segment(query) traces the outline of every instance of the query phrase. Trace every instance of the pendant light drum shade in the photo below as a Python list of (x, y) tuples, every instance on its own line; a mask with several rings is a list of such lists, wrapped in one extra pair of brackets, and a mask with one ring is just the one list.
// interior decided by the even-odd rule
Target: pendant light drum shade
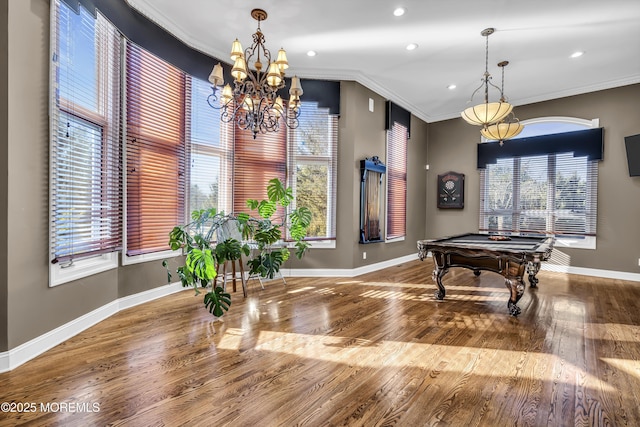
[(503, 141), (514, 137), (521, 133), (525, 126), (518, 121), (514, 122), (503, 122), (491, 125), (485, 128), (481, 129), (481, 133), (486, 139)]
[(461, 114), (462, 118), (470, 124), (481, 126), (486, 126), (500, 121), (509, 115), (513, 108), (511, 104), (504, 102), (493, 102), (489, 103), (486, 103), (475, 105), (464, 110)]

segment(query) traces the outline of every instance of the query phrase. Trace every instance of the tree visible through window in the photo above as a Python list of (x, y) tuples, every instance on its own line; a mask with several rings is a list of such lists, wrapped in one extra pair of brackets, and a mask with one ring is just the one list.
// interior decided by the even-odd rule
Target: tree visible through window
[(301, 106), (300, 124), (298, 128), (290, 131), (289, 146), (290, 159), (289, 176), (289, 185), (293, 187), (295, 199), (294, 207), (305, 207), (311, 210), (313, 217), (311, 225), (308, 229), (308, 238), (335, 238), (335, 211), (337, 180), (337, 117), (330, 114), (327, 108), (320, 108), (316, 102), (303, 102)]

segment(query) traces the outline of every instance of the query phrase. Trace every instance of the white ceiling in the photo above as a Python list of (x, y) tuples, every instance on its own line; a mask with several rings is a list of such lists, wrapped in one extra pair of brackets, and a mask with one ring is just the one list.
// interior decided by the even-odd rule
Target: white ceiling
[[(473, 91), (480, 85), (485, 66), (485, 38), (479, 33), (490, 26), (497, 30), (489, 38), (489, 70), (496, 85), (500, 86), (500, 69), (495, 65), (504, 59), (510, 62), (505, 69), (505, 95), (515, 106), (640, 82), (640, 0), (357, 0), (189, 0), (127, 0), (130, 5), (153, 20), (190, 46), (228, 63), (231, 43), (237, 37), (247, 49), (258, 24), (249, 14), (256, 6), (268, 12), (268, 19), (261, 24), (267, 47), (275, 54), (281, 46), (286, 50), (290, 65), (287, 75), (334, 80), (354, 80), (400, 105), (428, 123), (460, 116), (459, 112), (470, 105), (468, 101)], [(407, 12), (398, 18), (392, 14), (397, 5), (405, 7)], [(490, 101), (499, 99), (499, 90), (489, 91)], [(571, 60), (570, 55), (576, 51), (585, 51), (583, 56)], [(419, 47), (411, 52), (404, 49), (410, 43), (417, 43)], [(474, 104), (484, 98), (481, 90), (474, 98)], [(306, 56), (309, 49), (318, 52), (316, 57)], [(447, 89), (450, 84), (458, 85), (456, 89)]]

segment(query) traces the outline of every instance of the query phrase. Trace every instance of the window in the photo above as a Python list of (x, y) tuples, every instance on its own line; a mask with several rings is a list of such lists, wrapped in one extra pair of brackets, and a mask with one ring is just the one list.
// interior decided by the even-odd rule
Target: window
[(282, 126), (277, 133), (258, 134), (257, 139), (253, 139), (253, 133), (249, 130), (241, 130), (234, 123), (230, 123), (234, 137), (233, 164), (233, 212), (250, 212), (246, 204), (246, 199), (262, 200), (267, 198), (266, 190), (269, 180), (277, 177), (282, 183), (286, 182), (286, 127)]
[(387, 133), (387, 207), (386, 240), (403, 239), (406, 234), (406, 205), (407, 183), (407, 151), (408, 131), (406, 126), (395, 121)]
[(51, 40), (50, 127), (51, 131), (50, 146), (50, 258), (52, 263), (50, 285), (56, 285), (117, 266), (117, 252), (121, 245), (121, 188), (119, 128), (120, 118), (120, 61), (120, 33), (101, 15), (93, 16), (81, 6), (77, 14), (64, 3), (55, 0), (52, 4), (53, 21)]
[[(500, 158), (480, 171), (481, 193), (480, 220), (480, 231), (528, 234), (552, 234), (556, 236), (558, 245), (585, 248), (595, 248), (597, 213), (597, 189), (598, 161), (575, 151), (561, 151)], [(597, 122), (566, 118), (549, 118), (529, 121), (521, 136), (508, 142), (517, 148), (518, 139), (528, 137), (577, 131), (597, 126)]]
[(313, 216), (311, 225), (308, 230), (308, 238), (313, 240), (322, 239), (335, 239), (336, 234), (335, 217), (337, 178), (337, 150), (338, 120), (337, 116), (329, 114), (329, 109), (319, 107), (317, 102), (306, 101), (301, 104), (300, 124), (298, 128), (289, 130), (289, 185), (294, 189), (294, 199), (293, 208), (300, 207), (305, 207), (311, 210)]
[(170, 64), (132, 43), (127, 43), (126, 80), (126, 255), (133, 258), (125, 259), (125, 263), (153, 259), (149, 254), (168, 251), (168, 234), (175, 225), (183, 223), (185, 218), (186, 177), (186, 132), (187, 80), (185, 74)]
[(189, 132), (191, 152), (190, 163), (189, 205), (188, 213), (202, 209), (215, 208), (219, 211), (231, 212), (231, 207), (231, 142), (232, 131), (229, 124), (222, 123), (220, 117), (220, 110), (212, 109), (207, 102), (207, 98), (211, 92), (210, 83), (193, 77), (189, 77), (191, 90), (190, 95), (190, 114), (187, 115), (190, 120)]

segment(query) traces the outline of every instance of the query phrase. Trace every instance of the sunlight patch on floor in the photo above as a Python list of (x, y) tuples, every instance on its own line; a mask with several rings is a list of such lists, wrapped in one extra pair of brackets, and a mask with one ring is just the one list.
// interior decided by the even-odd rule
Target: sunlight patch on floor
[(619, 370), (624, 372), (636, 378), (640, 379), (640, 361), (636, 360), (625, 359), (605, 358), (600, 359), (605, 362)]
[[(377, 291), (367, 291), (359, 295), (362, 297), (370, 298), (401, 300), (408, 300), (423, 301), (436, 300), (433, 294), (423, 294), (419, 295), (409, 294), (399, 291), (384, 291), (381, 290)], [(504, 301), (506, 304), (505, 296), (501, 295), (494, 296), (492, 295), (471, 295), (447, 294), (444, 301), (481, 301), (485, 302), (490, 301)]]
[(636, 345), (640, 336), (640, 325), (635, 325), (612, 323), (586, 323), (585, 328), (584, 335), (586, 339), (603, 340), (631, 341)]
[(445, 300), (456, 301), (480, 301), (484, 302), (493, 301), (497, 301), (507, 303), (507, 299), (505, 296), (501, 295), (494, 296), (490, 295), (485, 295), (451, 294), (447, 293)]
[[(377, 368), (384, 367), (400, 368), (409, 367), (429, 370), (439, 364), (434, 363), (439, 358), (447, 359), (450, 363), (438, 367), (439, 371), (460, 373), (465, 371), (464, 364), (457, 364), (460, 368), (455, 367), (456, 363), (451, 362), (460, 357), (472, 355), (486, 363), (480, 363), (473, 367), (473, 375), (491, 377), (495, 369), (494, 364), (497, 359), (503, 364), (512, 364), (519, 377), (534, 380), (555, 381), (554, 369), (548, 369), (542, 374), (534, 374), (516, 367), (522, 358), (522, 351), (514, 351), (489, 348), (476, 348), (417, 343), (400, 341), (381, 341), (377, 342), (350, 337), (302, 334), (271, 331), (261, 331), (252, 350), (280, 353), (327, 362), (347, 364), (353, 366)], [(560, 360), (559, 356), (542, 353), (529, 353), (531, 360), (527, 362), (538, 366), (552, 366), (567, 365), (566, 360)], [(217, 349), (239, 350), (241, 330), (229, 329), (218, 345)], [(613, 391), (611, 387), (577, 366), (573, 366), (577, 374), (583, 377), (590, 384), (597, 384), (602, 390)], [(638, 376), (639, 362), (620, 363), (614, 359), (614, 363), (618, 363)], [(408, 365), (402, 362), (405, 358), (399, 355), (406, 355), (412, 364)]]
[(308, 286), (304, 287), (292, 290), (288, 290), (287, 293), (290, 294), (298, 293), (307, 291), (311, 290), (316, 289), (315, 287), (311, 286)]
[(220, 342), (217, 347), (224, 349), (231, 349), (238, 350), (240, 347), (242, 339), (244, 333), (243, 329), (235, 328), (227, 328), (224, 333)]
[[(383, 282), (364, 282), (359, 285), (366, 286), (392, 288), (406, 288), (427, 289), (434, 290), (438, 287), (434, 284), (423, 284), (405, 283)], [(464, 291), (481, 292), (492, 292), (509, 293), (510, 291), (505, 286), (491, 287), (469, 286), (459, 286), (449, 283), (444, 283), (444, 285), (447, 290), (451, 289)]]
[(361, 282), (360, 285), (365, 286), (370, 286), (392, 288), (390, 287), (399, 288), (408, 288), (429, 289), (435, 289), (436, 285), (434, 284), (418, 284), (406, 283), (384, 282)]
[(373, 298), (387, 299), (406, 300), (415, 300), (419, 298), (415, 295), (409, 294), (399, 291), (384, 291), (381, 290), (377, 291), (367, 291), (359, 295), (362, 297)]

